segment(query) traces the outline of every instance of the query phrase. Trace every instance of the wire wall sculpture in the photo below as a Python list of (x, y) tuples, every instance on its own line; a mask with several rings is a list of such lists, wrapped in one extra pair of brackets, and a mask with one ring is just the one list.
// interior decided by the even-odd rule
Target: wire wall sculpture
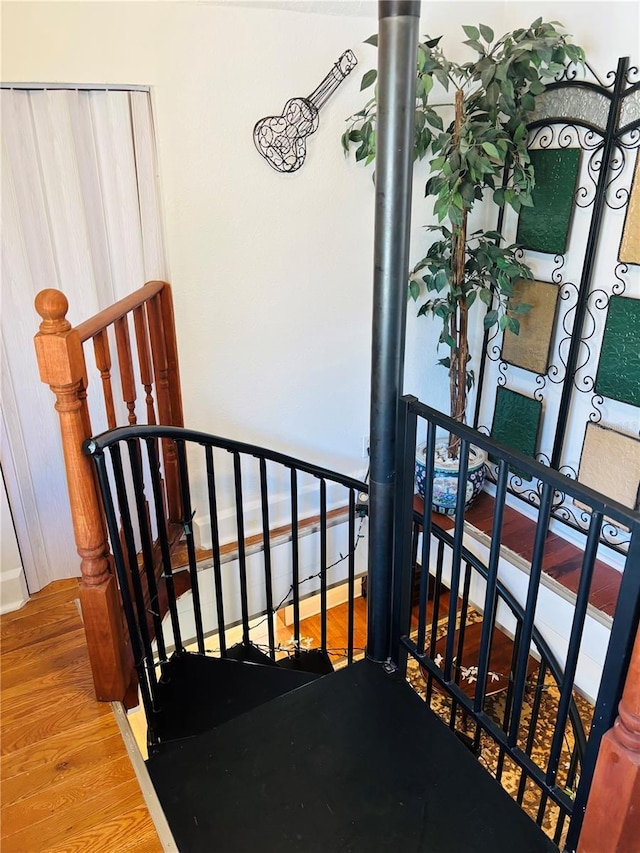
[[(639, 410), (634, 391), (612, 389), (618, 376), (620, 387), (629, 382), (640, 387), (640, 327), (633, 318), (640, 316), (640, 258), (628, 261), (610, 238), (613, 229), (635, 228), (629, 217), (632, 177), (640, 181), (640, 70), (623, 57), (604, 82), (588, 67), (582, 75), (572, 66), (536, 100), (536, 108), (529, 126), (529, 149), (545, 151), (580, 150), (579, 182), (574, 195), (570, 242), (564, 254), (546, 254), (526, 248), (526, 261), (534, 267), (535, 277), (558, 287), (556, 317), (547, 372), (539, 374), (505, 360), (503, 333), (495, 329), (485, 332), (478, 380), (474, 425), (481, 433), (490, 434), (498, 387), (508, 387), (543, 404), (543, 425), (535, 459), (572, 479), (583, 479), (583, 468), (591, 426), (600, 425), (628, 444), (636, 467), (640, 469)], [(590, 514), (559, 491), (554, 496), (552, 516), (580, 532), (589, 531)], [(513, 471), (509, 483), (510, 492), (536, 508), (540, 505), (541, 487), (537, 481), (525, 481)], [(629, 545), (629, 532), (605, 520), (600, 541), (623, 554)], [(618, 353), (605, 346), (615, 317), (628, 353), (617, 365)], [(497, 229), (506, 236), (515, 229), (501, 209)], [(611, 377), (606, 392), (601, 376), (607, 367)], [(586, 484), (617, 498), (613, 482), (613, 493), (590, 482)], [(636, 510), (640, 495), (624, 499)], [(629, 359), (633, 376), (625, 377), (625, 358)], [(489, 462), (488, 478), (495, 481), (496, 473)], [(615, 302), (624, 296), (625, 305)]]
[(341, 83), (357, 65), (357, 60), (352, 50), (347, 50), (339, 58), (330, 71), (315, 90), (309, 96), (292, 98), (287, 101), (281, 115), (262, 118), (256, 123), (253, 133), (254, 142), (258, 151), (275, 171), (285, 173), (296, 172), (304, 163), (306, 156), (306, 138), (317, 130), (319, 122), (319, 111)]

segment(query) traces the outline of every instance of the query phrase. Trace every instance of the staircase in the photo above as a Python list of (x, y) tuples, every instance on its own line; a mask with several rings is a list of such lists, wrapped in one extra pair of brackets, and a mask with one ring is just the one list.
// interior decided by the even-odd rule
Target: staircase
[(188, 653), (173, 661), (169, 680), (158, 693), (169, 700), (162, 707), (157, 741), (146, 765), (180, 851), (184, 853), (267, 851), (310, 853), (331, 851), (464, 853), (529, 853), (558, 850), (487, 773), (455, 736), (427, 707), (403, 679), (366, 659), (327, 676), (281, 668), (268, 658), (260, 663), (210, 658)]
[[(603, 521), (610, 516), (633, 532), (628, 558), (633, 561), (640, 534), (637, 517), (592, 492), (407, 398), (405, 460), (397, 491), (393, 588), (383, 600), (391, 618), (387, 663), (354, 659), (356, 524), (364, 483), (263, 448), (174, 427), (135, 426), (113, 430), (88, 442), (84, 450), (94, 459), (148, 730), (148, 770), (181, 853), (204, 851), (315, 851), (469, 853), (575, 850), (600, 738), (611, 725), (637, 623), (640, 580), (633, 572), (624, 572), (598, 699), (589, 721), (582, 718), (574, 691), (582, 638)], [(413, 466), (418, 416), (426, 422), (429, 467), (433, 470), (436, 425), (460, 435), (463, 461), (473, 440), (499, 459), (488, 557), (484, 561), (464, 545), (465, 509), (461, 489), (452, 528), (431, 515), (428, 492), (419, 513), (415, 507)], [(538, 628), (536, 614), (553, 498), (560, 489), (592, 509), (566, 654), (560, 659)], [(509, 590), (498, 573), (510, 467), (540, 481), (541, 497), (524, 594)], [(348, 607), (344, 645), (345, 668), (333, 672), (329, 657), (342, 643), (326, 623), (330, 585), (347, 583)], [(211, 571), (199, 571), (192, 522), (197, 491), (201, 512), (210, 517), (212, 534)], [(158, 446), (173, 448), (180, 494), (180, 515), (168, 515)], [(317, 649), (302, 651), (301, 601), (311, 591), (321, 600)], [(217, 501), (225, 489), (235, 504), (234, 562), (224, 562)], [(273, 616), (284, 607), (291, 608), (292, 656), (279, 661)], [(275, 541), (270, 494), (288, 481), (288, 530)], [(337, 561), (329, 521), (336, 508), (345, 508), (345, 550)], [(188, 559), (188, 569), (175, 575), (175, 529)], [(245, 485), (251, 479), (261, 495), (258, 510), (243, 498)], [(186, 585), (191, 590), (189, 620), (177, 605)], [(505, 685), (499, 713), (490, 701), (495, 682)], [(500, 631), (508, 638), (506, 663), (498, 663)], [(412, 608), (418, 552), (421, 571), (417, 607)], [(501, 787), (505, 765), (510, 767), (512, 797)], [(205, 640), (216, 635), (217, 658), (205, 652)], [(300, 506), (314, 509), (310, 528)], [(540, 752), (537, 742), (546, 725), (546, 746)], [(256, 645), (267, 631), (266, 654)], [(491, 749), (496, 760), (492, 767), (485, 760)], [(262, 529), (251, 529), (257, 515)], [(205, 618), (205, 596), (212, 602)]]

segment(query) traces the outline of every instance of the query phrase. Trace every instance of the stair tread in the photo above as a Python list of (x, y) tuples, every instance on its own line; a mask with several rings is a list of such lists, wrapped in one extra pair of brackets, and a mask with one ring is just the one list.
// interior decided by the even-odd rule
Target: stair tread
[(172, 658), (166, 670), (169, 680), (158, 684), (158, 699), (161, 712), (155, 719), (154, 726), (161, 744), (201, 734), (284, 694), (317, 679), (318, 674), (285, 670), (280, 667), (187, 653), (179, 657)]
[(308, 672), (314, 673), (318, 675), (324, 675), (332, 673), (334, 669), (329, 656), (326, 652), (320, 649), (310, 649), (308, 650), (301, 650), (297, 657), (293, 654), (283, 659), (278, 661), (277, 665), (283, 669)]
[(557, 849), (401, 678), (385, 674), (380, 665), (364, 660), (263, 705), (205, 735), (173, 746), (170, 755), (152, 755), (146, 763), (179, 849), (195, 853), (219, 849), (229, 853), (258, 849), (282, 853), (320, 853), (341, 850), (353, 853), (403, 853), (408, 850), (441, 853), (549, 853)]

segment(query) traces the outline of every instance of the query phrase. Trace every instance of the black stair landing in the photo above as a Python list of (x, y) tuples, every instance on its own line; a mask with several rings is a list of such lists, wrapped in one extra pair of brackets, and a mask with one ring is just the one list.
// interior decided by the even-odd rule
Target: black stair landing
[(152, 755), (146, 763), (181, 853), (247, 853), (252, 850), (267, 853), (404, 853), (549, 853), (558, 849), (551, 843), (402, 679), (385, 674), (380, 666), (365, 660), (263, 705), (199, 737), (173, 745), (169, 755)]
[(298, 671), (288, 671), (277, 666), (267, 657), (268, 665), (240, 662), (232, 659), (209, 657), (198, 654), (186, 653), (172, 658), (165, 667), (162, 681), (158, 685), (157, 693), (160, 710), (153, 722), (153, 728), (161, 744), (203, 733), (281, 695), (305, 685), (319, 678), (316, 674)]

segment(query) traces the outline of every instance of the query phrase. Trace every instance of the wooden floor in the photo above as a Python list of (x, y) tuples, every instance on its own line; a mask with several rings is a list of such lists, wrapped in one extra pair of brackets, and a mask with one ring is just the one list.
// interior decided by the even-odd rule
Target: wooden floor
[(95, 701), (81, 620), (77, 606), (77, 580), (55, 582), (33, 597), (21, 610), (1, 617), (0, 758), (1, 800), (0, 849), (5, 853), (111, 853), (123, 851), (154, 853), (162, 849), (142, 796), (110, 705)]

